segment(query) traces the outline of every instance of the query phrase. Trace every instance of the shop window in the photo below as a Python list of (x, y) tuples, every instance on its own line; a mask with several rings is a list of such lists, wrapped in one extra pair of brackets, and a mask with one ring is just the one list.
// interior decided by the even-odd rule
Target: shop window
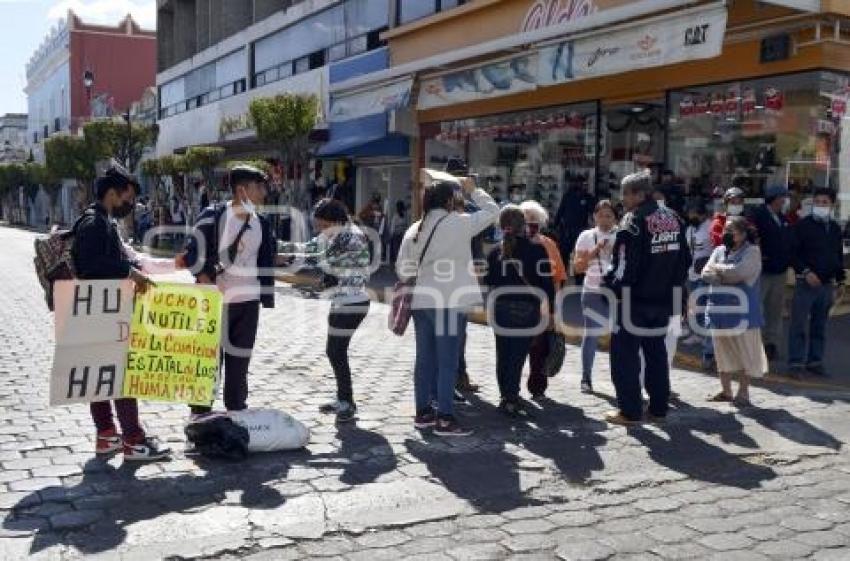
[(671, 92), (668, 158), (668, 166), (692, 195), (706, 196), (731, 186), (743, 188), (752, 204), (762, 198), (767, 186), (775, 184), (788, 185), (793, 194), (794, 206), (799, 206), (815, 187), (826, 185), (847, 191), (850, 187), (845, 179), (850, 179), (850, 149), (842, 143), (850, 85), (848, 77), (828, 72), (809, 72), (735, 82)]
[(606, 107), (602, 113), (600, 164), (600, 174), (597, 192), (600, 197), (608, 198), (619, 193), (620, 180), (627, 175), (644, 169), (648, 169), (659, 172), (663, 168), (665, 143), (665, 99), (658, 99)]
[(450, 158), (460, 158), (466, 161), (471, 171), (479, 174), (481, 185), (499, 201), (507, 202), (512, 194), (518, 198), (537, 200), (554, 215), (564, 192), (571, 187), (581, 186), (592, 189), (596, 183), (597, 147), (597, 103), (592, 102), (546, 109), (441, 123), (436, 130), (422, 132), (426, 137), (426, 166), (442, 170)]
[(429, 16), (437, 11), (437, 0), (398, 0), (398, 24), (404, 24)]

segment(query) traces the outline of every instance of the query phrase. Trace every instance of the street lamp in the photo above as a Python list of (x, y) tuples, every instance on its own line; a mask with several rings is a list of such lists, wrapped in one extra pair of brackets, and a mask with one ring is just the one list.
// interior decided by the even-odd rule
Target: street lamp
[(130, 108), (129, 107), (123, 115), (124, 120), (127, 124), (126, 166), (128, 170), (132, 172), (131, 159), (132, 135), (132, 125)]

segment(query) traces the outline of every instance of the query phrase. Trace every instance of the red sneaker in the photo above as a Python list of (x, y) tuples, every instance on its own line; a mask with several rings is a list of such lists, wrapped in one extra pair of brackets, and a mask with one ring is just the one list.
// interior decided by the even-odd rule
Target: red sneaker
[(156, 461), (170, 458), (171, 452), (170, 448), (159, 448), (156, 438), (150, 437), (141, 437), (141, 438), (125, 442), (123, 446), (124, 452), (124, 461)]
[(121, 436), (117, 434), (117, 432), (114, 428), (98, 432), (96, 440), (96, 454), (100, 455), (113, 453), (123, 448), (124, 444)]

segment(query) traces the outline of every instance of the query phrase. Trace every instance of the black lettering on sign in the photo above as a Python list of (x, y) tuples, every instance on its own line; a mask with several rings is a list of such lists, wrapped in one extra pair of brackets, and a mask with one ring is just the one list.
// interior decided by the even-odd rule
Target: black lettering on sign
[(89, 366), (83, 367), (81, 379), (76, 377), (77, 371), (77, 367), (72, 367), (69, 377), (67, 399), (71, 399), (74, 394), (74, 390), (75, 386), (79, 386), (79, 397), (81, 398), (85, 397), (87, 386), (89, 370)]
[(704, 24), (690, 27), (685, 31), (685, 46), (694, 46), (703, 44), (707, 42), (707, 31), (711, 24)]
[(107, 366), (101, 366), (99, 370), (97, 387), (95, 394), (97, 395), (101, 395), (101, 388), (104, 386), (108, 386), (109, 390), (105, 395), (111, 396), (114, 392), (114, 388), (116, 373), (116, 365), (109, 365)]
[(91, 315), (92, 286), (87, 284), (87, 295), (85, 298), (81, 297), (80, 292), (80, 286), (78, 283), (75, 287), (74, 305), (73, 314), (75, 316), (81, 315), (79, 313), (78, 307), (80, 303), (86, 303), (86, 315)]
[(115, 290), (116, 296), (115, 307), (110, 309), (109, 304), (109, 289), (104, 287), (103, 308), (103, 314), (113, 314), (120, 313), (121, 303), (121, 289), (119, 288)]

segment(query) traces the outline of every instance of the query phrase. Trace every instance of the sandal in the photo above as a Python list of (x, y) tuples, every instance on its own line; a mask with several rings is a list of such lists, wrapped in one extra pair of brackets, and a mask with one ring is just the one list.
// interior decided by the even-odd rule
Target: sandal
[(728, 395), (721, 391), (717, 394), (706, 399), (709, 402), (720, 402), (729, 403), (733, 402), (733, 397)]

